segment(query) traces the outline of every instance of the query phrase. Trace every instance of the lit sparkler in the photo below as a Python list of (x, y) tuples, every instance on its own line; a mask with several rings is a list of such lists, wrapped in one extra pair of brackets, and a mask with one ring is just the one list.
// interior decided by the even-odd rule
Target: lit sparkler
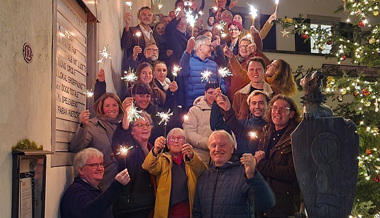
[(104, 63), (104, 60), (107, 59), (111, 59), (111, 53), (108, 52), (109, 48), (109, 46), (105, 46), (102, 51), (98, 51), (100, 52), (101, 59), (96, 62), (99, 63)]
[(210, 82), (210, 77), (212, 74), (212, 72), (208, 70), (201, 72), (201, 83), (203, 83), (205, 81)]
[(133, 2), (129, 1), (125, 2), (125, 3), (128, 7), (129, 5), (130, 10), (132, 10), (132, 8)]
[(181, 11), (182, 9), (179, 7), (178, 7), (173, 11), (175, 11), (175, 15), (178, 16), (178, 15)]
[(89, 98), (93, 97), (94, 93), (92, 89), (88, 90), (86, 88), (86, 91), (82, 93), (84, 94)]
[(220, 68), (218, 72), (219, 72), (219, 75), (223, 78), (227, 77), (228, 76), (233, 76), (233, 75), (229, 70), (228, 68), (224, 67), (225, 68)]
[(189, 115), (185, 114), (183, 117), (184, 122), (185, 121), (188, 121), (189, 119)]
[(170, 118), (173, 114), (172, 111), (171, 113), (169, 108), (168, 112), (164, 113), (166, 112), (157, 112), (156, 116), (160, 117), (161, 119), (159, 123), (157, 124), (160, 125), (163, 123), (164, 123), (164, 136), (166, 139), (166, 128)]
[(126, 164), (126, 158), (129, 151), (130, 150), (134, 147), (132, 146), (127, 146), (129, 147), (122, 145), (120, 145), (118, 151), (119, 152), (115, 155), (118, 155), (123, 156), (125, 165), (125, 169), (127, 167)]
[(173, 80), (175, 80), (175, 79), (178, 75), (178, 73), (182, 68), (176, 65), (174, 65), (172, 70)]
[(213, 6), (212, 9), (214, 13), (218, 10), (218, 7), (217, 6)]
[(257, 132), (253, 131), (251, 131), (247, 134), (249, 134), (250, 139), (257, 139), (258, 137)]
[(192, 2), (190, 1), (185, 1), (184, 4), (185, 7), (191, 7), (192, 6)]
[(138, 39), (137, 38), (138, 45), (139, 47), (139, 41), (142, 34), (139, 30), (138, 32), (135, 33), (135, 35)]
[(252, 21), (253, 19), (252, 23), (254, 26), (255, 17), (256, 19), (258, 10), (252, 5), (248, 4), (249, 5), (250, 13), (249, 13), (252, 17)]
[(133, 72), (135, 71), (130, 68), (128, 71), (124, 71), (124, 72), (126, 75), (120, 78), (124, 81), (129, 82), (134, 82), (138, 79), (135, 73)]
[(197, 15), (195, 16), (193, 15), (191, 11), (187, 12), (186, 13), (186, 20), (188, 24), (192, 27), (192, 36), (194, 36), (194, 28), (196, 21), (198, 17)]
[(278, 10), (279, 0), (275, 0), (276, 8), (275, 7), (275, 12), (276, 14)]
[(141, 118), (143, 119), (145, 118), (141, 116), (142, 111), (137, 109), (134, 104), (133, 102), (130, 108), (127, 112), (128, 114), (128, 118), (129, 122), (132, 122), (137, 120)]
[(198, 13), (201, 17), (204, 13), (203, 11), (199, 11)]
[(158, 6), (157, 6), (159, 10), (161, 10), (163, 6), (163, 4), (158, 4)]

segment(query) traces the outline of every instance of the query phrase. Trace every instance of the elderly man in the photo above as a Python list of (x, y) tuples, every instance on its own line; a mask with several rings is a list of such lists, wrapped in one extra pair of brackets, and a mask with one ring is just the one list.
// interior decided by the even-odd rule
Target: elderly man
[(121, 46), (124, 51), (123, 60), (123, 64), (132, 54), (135, 46), (139, 46), (143, 51), (146, 45), (150, 43), (155, 43), (155, 40), (153, 36), (153, 32), (150, 26), (152, 22), (153, 18), (153, 14), (152, 9), (146, 6), (141, 8), (138, 12), (138, 18), (140, 22), (136, 27), (130, 27), (131, 19), (131, 15), (128, 11), (124, 16), (124, 19), (126, 24), (122, 35), (121, 42)]
[[(182, 106), (183, 106), (187, 109), (192, 106), (195, 99), (200, 96), (204, 94), (205, 84), (208, 82), (216, 82), (220, 84), (222, 90), (225, 91), (225, 87), (224, 82), (217, 72), (217, 64), (209, 58), (213, 49), (212, 47), (211, 40), (209, 37), (201, 35), (194, 40), (194, 38), (190, 38), (187, 44), (186, 52), (185, 50), (180, 61), (180, 66), (182, 69), (178, 76), (179, 82), (180, 91), (179, 95), (184, 98), (179, 100), (186, 100), (181, 102)], [(203, 76), (201, 75), (207, 71), (211, 73), (207, 76)], [(193, 49), (195, 51), (193, 55), (192, 53)]]
[(156, 44), (157, 43), (148, 43), (145, 48), (143, 54), (142, 58), (138, 55), (142, 52), (142, 50), (140, 46), (135, 46), (133, 50), (133, 54), (124, 62), (122, 64), (122, 71), (126, 71), (130, 68), (134, 69), (136, 70), (139, 64), (143, 62), (147, 62), (151, 64), (152, 65), (158, 60), (159, 54), (159, 50)]
[(77, 153), (74, 159), (74, 168), (78, 171), (78, 176), (65, 192), (61, 201), (60, 212), (62, 218), (78, 218), (89, 217), (114, 218), (110, 206), (119, 195), (124, 185), (129, 183), (130, 179), (127, 168), (116, 175), (115, 179), (111, 184), (109, 188), (104, 192), (98, 187), (99, 182), (103, 179), (104, 167), (103, 158), (103, 154), (95, 148), (87, 148)]
[[(186, 143), (185, 132), (179, 128), (174, 128), (168, 133), (167, 140), (162, 136), (156, 139), (154, 147), (147, 156), (141, 167), (146, 170), (151, 174), (156, 177), (157, 185), (155, 212), (154, 217), (191, 217), (191, 213), (194, 197), (195, 188), (197, 179), (203, 172), (206, 168), (206, 165), (202, 163), (190, 144)], [(169, 152), (163, 152), (167, 142)]]
[(232, 137), (225, 130), (220, 130), (212, 133), (209, 138), (208, 143), (211, 158), (214, 162), (210, 167), (210, 169), (204, 172), (198, 180), (196, 190), (193, 211), (193, 217), (254, 217), (255, 208), (262, 210), (264, 208), (272, 208), (275, 204), (275, 199), (273, 193), (265, 181), (260, 173), (256, 171), (256, 161), (252, 154), (243, 154), (239, 161), (235, 161), (231, 159), (232, 154), (234, 149)]

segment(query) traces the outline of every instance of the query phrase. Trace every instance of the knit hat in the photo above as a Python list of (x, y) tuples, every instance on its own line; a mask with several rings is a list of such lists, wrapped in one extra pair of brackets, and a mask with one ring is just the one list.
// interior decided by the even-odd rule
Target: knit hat
[(234, 25), (238, 27), (241, 32), (243, 29), (242, 25), (239, 23), (235, 21), (233, 21), (228, 24), (228, 28), (230, 28), (231, 25)]

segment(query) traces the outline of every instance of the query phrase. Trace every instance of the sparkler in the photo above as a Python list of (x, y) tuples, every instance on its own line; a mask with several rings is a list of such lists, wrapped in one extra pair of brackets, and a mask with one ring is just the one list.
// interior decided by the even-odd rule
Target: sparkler
[(201, 73), (201, 83), (202, 83), (206, 80), (209, 84), (210, 80), (210, 77), (212, 73), (211, 71), (207, 70), (202, 72)]
[(214, 13), (218, 10), (218, 7), (217, 6), (213, 6), (212, 9)]
[(135, 82), (137, 79), (136, 73), (135, 75), (133, 68), (132, 70), (130, 67), (128, 71), (124, 71), (124, 72), (126, 75), (120, 78), (124, 81), (129, 82)]
[(82, 93), (84, 94), (89, 98), (93, 97), (94, 93), (92, 90), (93, 89), (87, 90), (87, 88), (85, 92)]
[(163, 123), (164, 125), (164, 135), (166, 139), (166, 127), (168, 123), (170, 118), (173, 114), (172, 111), (171, 113), (169, 108), (168, 112), (164, 113), (166, 112), (157, 112), (156, 116), (160, 117), (161, 119), (159, 123), (157, 124), (160, 125)]
[(108, 52), (109, 48), (109, 46), (108, 45), (104, 47), (102, 51), (98, 51), (100, 52), (101, 59), (96, 62), (98, 63), (104, 63), (104, 59), (111, 59), (111, 53)]
[(248, 4), (250, 9), (250, 13), (249, 13), (252, 17), (252, 23), (254, 27), (254, 25), (255, 21), (254, 23), (256, 16), (257, 18), (257, 14), (258, 10), (253, 6), (249, 4)]
[[(224, 67), (225, 68), (220, 68), (218, 71), (220, 76), (223, 78), (227, 77), (228, 76), (232, 76), (234, 75), (230, 72), (228, 68)], [(221, 80), (219, 80), (219, 86), (221, 86)]]
[(278, 10), (279, 0), (275, 0), (276, 8), (275, 7), (275, 12), (276, 14)]
[(258, 137), (257, 132), (253, 131), (251, 131), (248, 133), (251, 140), (259, 138)]
[(182, 9), (179, 7), (178, 6), (175, 10), (175, 15), (178, 16), (178, 15), (181, 11)]
[(133, 2), (129, 1), (128, 1), (124, 3), (126, 4), (125, 5), (129, 6), (130, 10), (132, 10), (132, 8)]
[(191, 11), (187, 12), (186, 13), (186, 20), (188, 24), (192, 27), (192, 36), (194, 36), (194, 28), (196, 21), (198, 17), (198, 15), (194, 16)]
[(138, 43), (138, 47), (139, 45), (139, 38), (141, 37), (142, 33), (139, 31), (135, 33), (135, 35), (138, 39), (137, 41)]
[(158, 9), (161, 10), (163, 6), (163, 4), (158, 4)]
[(183, 117), (184, 122), (185, 121), (188, 121), (189, 119), (189, 115), (185, 114)]
[(203, 11), (199, 11), (198, 13), (201, 17), (204, 13)]
[(173, 82), (178, 75), (178, 73), (182, 68), (176, 65), (174, 65), (172, 70), (173, 80)]
[(145, 118), (141, 116), (142, 111), (137, 109), (134, 104), (133, 102), (130, 108), (128, 112), (127, 110), (128, 116), (129, 123), (130, 122), (132, 122), (137, 120), (141, 118), (143, 119)]
[(134, 147), (132, 146), (127, 146), (129, 147), (122, 145), (120, 145), (118, 151), (117, 155), (123, 156), (125, 165), (125, 168), (127, 168), (126, 163), (126, 158), (129, 151), (130, 150)]

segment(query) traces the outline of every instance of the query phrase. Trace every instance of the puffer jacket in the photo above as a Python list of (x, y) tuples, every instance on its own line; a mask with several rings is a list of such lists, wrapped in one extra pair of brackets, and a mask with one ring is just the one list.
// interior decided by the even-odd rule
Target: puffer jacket
[[(157, 218), (161, 217), (163, 218), (168, 217), (172, 182), (172, 168), (173, 162), (172, 157), (170, 153), (161, 153), (156, 156), (153, 154), (151, 149), (142, 165), (143, 169), (147, 170), (151, 175), (155, 176), (157, 184), (156, 202), (155, 207), (154, 217)], [(188, 181), (188, 195), (190, 207), (190, 213), (193, 205), (196, 183), (198, 178), (207, 168), (205, 164), (198, 157), (195, 152), (193, 158), (190, 160), (184, 157), (185, 163), (185, 169)]]
[(194, 102), (192, 107), (189, 110), (188, 115), (188, 119), (184, 121), (182, 125), (185, 132), (187, 141), (194, 147), (194, 150), (198, 155), (202, 161), (208, 164), (210, 159), (209, 150), (207, 144), (208, 139), (212, 131), (210, 125), (210, 121), (211, 107), (206, 101), (205, 96), (199, 96)]
[(213, 165), (201, 175), (197, 182), (196, 191), (193, 209), (193, 218), (200, 217), (254, 217), (255, 208), (261, 209), (274, 207), (275, 199), (273, 193), (260, 173), (256, 171), (255, 176), (249, 180), (245, 176), (245, 168), (241, 164), (239, 160), (234, 162), (228, 162), (224, 165), (220, 167)]
[[(269, 159), (262, 159), (257, 165), (257, 170), (263, 175), (275, 194), (276, 198), (276, 203), (275, 207), (265, 213), (271, 216), (280, 217), (294, 216), (294, 213), (299, 210), (300, 204), (300, 191), (294, 166), (292, 151), (292, 147), (290, 135), (299, 124), (295, 122), (291, 122), (288, 126), (276, 145), (270, 150)], [(259, 150), (266, 151), (272, 136), (274, 125), (270, 123), (263, 127), (262, 137), (260, 137), (259, 146)]]
[(185, 51), (180, 61), (180, 67), (182, 68), (178, 75), (178, 79), (182, 80), (184, 85), (185, 85), (184, 89), (180, 90), (180, 91), (185, 93), (185, 102), (183, 102), (185, 107), (191, 107), (195, 99), (200, 96), (204, 94), (205, 88), (207, 81), (202, 81), (202, 77), (201, 73), (207, 70), (212, 72), (212, 73), (209, 79), (210, 82), (220, 82), (222, 91), (225, 92), (226, 88), (224, 82), (220, 77), (217, 72), (218, 68), (217, 63), (208, 58), (204, 60), (200, 59), (195, 53), (193, 55), (189, 54)]

